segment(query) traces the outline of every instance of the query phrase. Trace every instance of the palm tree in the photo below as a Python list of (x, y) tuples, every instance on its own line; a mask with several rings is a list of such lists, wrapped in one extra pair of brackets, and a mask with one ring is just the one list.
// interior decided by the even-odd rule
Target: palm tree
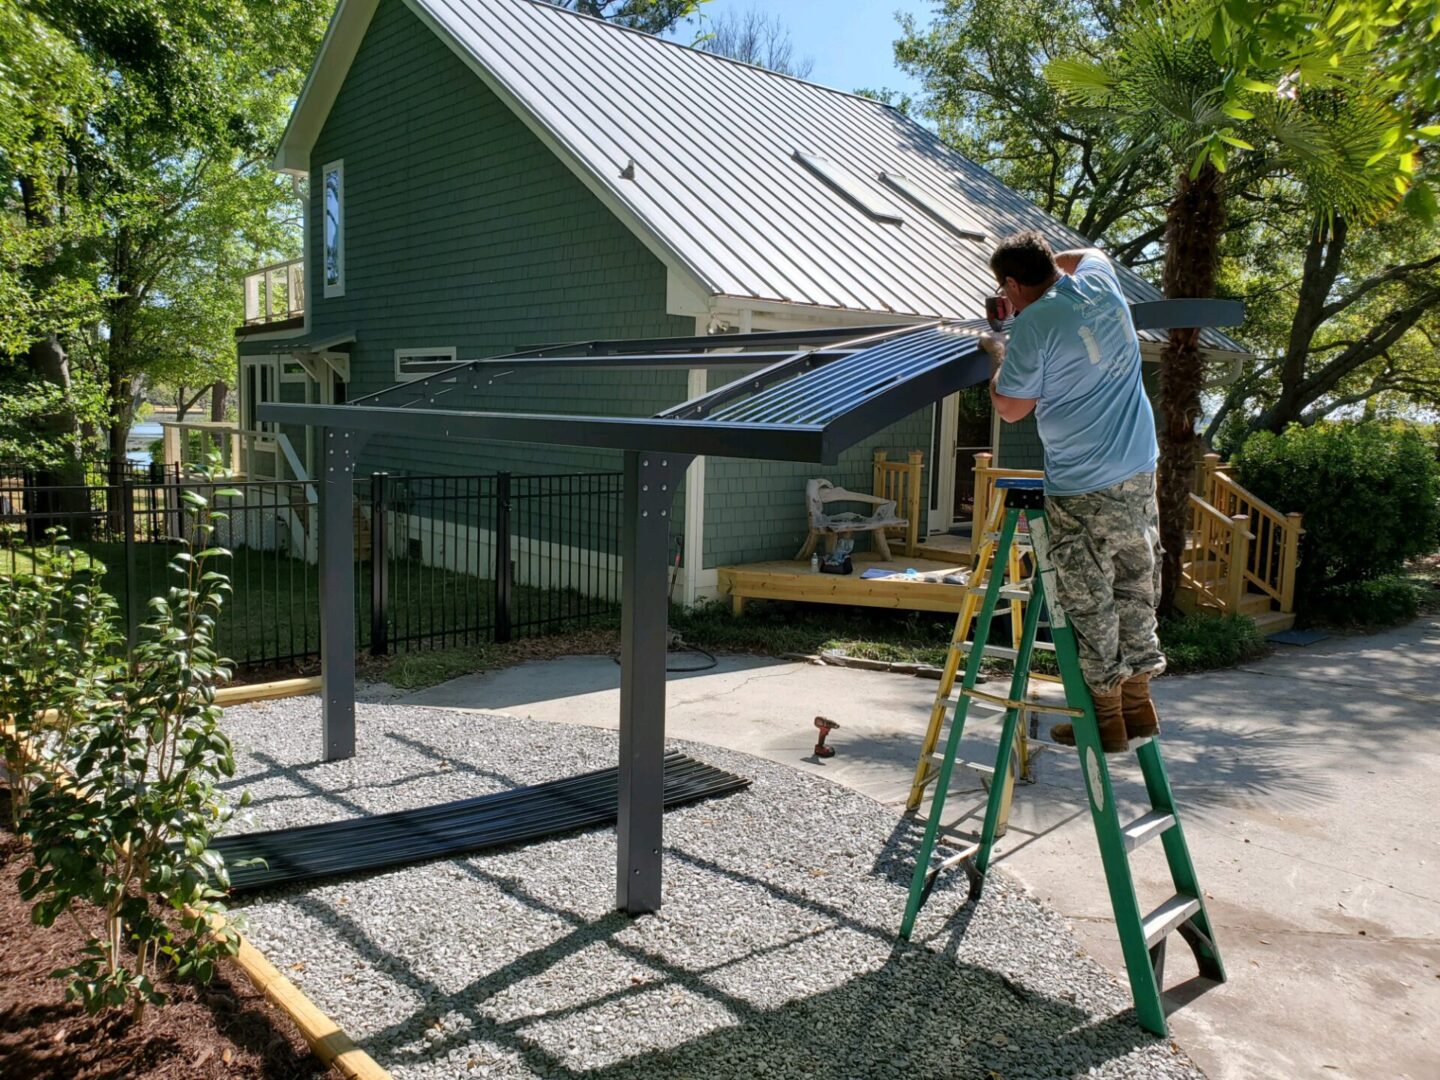
[[(1336, 49), (1333, 39), (1313, 32), (1325, 22), (1321, 5), (1211, 0), (1152, 0), (1138, 4), (1118, 27), (1116, 49), (1104, 60), (1056, 60), (1045, 71), (1073, 108), (1096, 111), (1115, 121), (1141, 152), (1162, 154), (1175, 172), (1175, 191), (1167, 209), (1162, 284), (1166, 297), (1213, 297), (1228, 197), (1261, 182), (1292, 184), (1311, 210), (1317, 230), (1327, 228), (1337, 217), (1370, 219), (1391, 209), (1405, 192), (1413, 162), (1407, 140), (1395, 137), (1396, 116), (1373, 73), (1374, 54), (1356, 48)], [(1205, 373), (1197, 329), (1172, 329), (1161, 360), (1158, 498), (1165, 555), (1161, 611), (1173, 611), (1188, 517), (1188, 495), (1203, 442), (1197, 431)]]

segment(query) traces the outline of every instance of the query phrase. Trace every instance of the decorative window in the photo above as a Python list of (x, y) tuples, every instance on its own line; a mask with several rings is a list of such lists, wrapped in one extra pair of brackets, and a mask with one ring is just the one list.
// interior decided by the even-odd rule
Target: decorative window
[(930, 195), (903, 174), (891, 171), (883, 171), (879, 178), (960, 238), (977, 241), (986, 240), (985, 232), (963, 218), (958, 212)]
[(406, 381), (417, 379), (443, 371), (457, 365), (456, 346), (443, 347), (417, 348), (403, 348), (395, 350), (395, 375), (398, 380)]
[(285, 383), (307, 383), (310, 378), (305, 368), (298, 360), (282, 360), (280, 380)]
[(834, 162), (805, 153), (796, 149), (793, 158), (822, 180), (834, 190), (874, 219), (885, 224), (902, 225), (904, 220), (900, 210), (869, 181)]
[(343, 159), (325, 165), (322, 171), (322, 197), (323, 247), (322, 258), (323, 292), (325, 297), (343, 296), (345, 292), (344, 170)]

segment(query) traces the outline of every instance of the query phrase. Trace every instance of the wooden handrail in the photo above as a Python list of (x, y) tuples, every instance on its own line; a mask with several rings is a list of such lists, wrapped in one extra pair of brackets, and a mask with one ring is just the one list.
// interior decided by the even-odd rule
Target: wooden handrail
[(873, 495), (894, 502), (907, 520), (904, 537), (906, 557), (914, 557), (920, 533), (923, 451), (909, 450), (905, 463), (888, 461), (888, 451), (876, 450), (873, 456), (874, 485)]
[(1243, 517), (1248, 521), (1252, 540), (1241, 576), (1259, 591), (1278, 603), (1281, 612), (1292, 613), (1298, 561), (1299, 539), (1303, 532), (1301, 515), (1282, 513), (1241, 486), (1226, 473), (1218, 454), (1205, 455), (1203, 498), (1224, 514)]

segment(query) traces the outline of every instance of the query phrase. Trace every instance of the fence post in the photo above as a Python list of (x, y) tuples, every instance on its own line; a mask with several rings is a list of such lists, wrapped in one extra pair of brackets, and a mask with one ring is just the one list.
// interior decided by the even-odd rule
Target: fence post
[(494, 602), (494, 634), (496, 642), (508, 642), (512, 639), (513, 616), (513, 596), (511, 566), (512, 557), (511, 528), (511, 473), (501, 471), (496, 478), (496, 500)]
[(388, 473), (376, 472), (371, 476), (371, 652), (373, 656), (388, 656)]
[(1280, 612), (1288, 614), (1294, 612), (1294, 601), (1298, 564), (1299, 543), (1302, 532), (1302, 514), (1293, 512), (1288, 514), (1281, 565), (1282, 581)]
[(138, 582), (137, 554), (135, 544), (135, 510), (134, 481), (127, 476), (121, 482), (121, 510), (126, 587), (125, 593), (126, 631), (127, 654), (133, 653), (138, 638), (138, 615), (136, 597)]

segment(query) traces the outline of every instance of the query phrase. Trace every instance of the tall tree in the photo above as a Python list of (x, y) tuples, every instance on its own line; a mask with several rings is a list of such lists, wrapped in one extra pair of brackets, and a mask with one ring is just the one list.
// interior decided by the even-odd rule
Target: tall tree
[(739, 13), (727, 11), (715, 20), (707, 22), (708, 29), (695, 45), (699, 49), (803, 79), (809, 76), (815, 64), (812, 57), (796, 55), (794, 44), (789, 31), (779, 18), (754, 7)]
[[(1103, 115), (1126, 131), (1136, 146), (1163, 158), (1174, 172), (1173, 194), (1166, 213), (1162, 283), (1167, 297), (1213, 297), (1227, 209), (1226, 171), (1234, 154), (1254, 154), (1292, 182), (1316, 219), (1372, 218), (1391, 207), (1407, 189), (1415, 158), (1404, 138), (1393, 135), (1398, 119), (1374, 73), (1375, 56), (1362, 49), (1342, 49), (1313, 31), (1326, 15), (1317, 3), (1270, 4), (1240, 0), (1156, 0), (1135, 7), (1116, 27), (1114, 54), (1100, 59), (1057, 59), (1048, 64), (1047, 74), (1076, 106)], [(1188, 516), (1188, 494), (1203, 445), (1198, 431), (1205, 374), (1197, 329), (1171, 330), (1161, 366), (1159, 490), (1162, 538), (1166, 551), (1162, 609), (1173, 609)]]
[(1103, 0), (944, 0), (923, 28), (912, 15), (901, 17), (902, 36), (895, 44), (896, 62), (922, 84), (918, 111), (934, 123), (942, 138), (1052, 215), (1093, 241), (1105, 241), (1116, 259), (1131, 266), (1154, 257), (1155, 244), (1163, 234), (1168, 170), (1155, 155), (1136, 152), (1126, 132), (1107, 115), (1068, 108), (1062, 95), (1044, 76), (1045, 65), (1057, 59), (1109, 56), (1121, 4)]
[[(11, 150), (2, 159), (10, 182), (0, 193), (2, 216), (25, 226), (14, 246), (36, 254), (21, 285), (37, 318), (23, 331), (29, 354), (63, 351), (71, 372), (81, 367), (100, 383), (106, 399), (106, 443), (111, 460), (122, 460), (138, 391), (146, 378), (190, 368), (190, 379), (230, 350), (230, 333), (241, 317), (237, 270), (299, 239), (287, 233), (287, 209), (294, 195), (268, 168), (269, 157), (322, 29), (325, 11), (302, 0), (112, 1), (103, 5), (77, 0), (33, 0), (22, 24), (4, 23), (23, 65), (0, 73), (27, 100), (47, 69), (40, 59), (49, 49), (66, 58), (77, 91), (49, 112), (31, 110), (58, 132), (44, 158)], [(93, 300), (82, 318), (61, 318), (46, 301), (53, 283), (63, 283), (62, 295), (88, 295)], [(71, 231), (62, 244), (44, 242), (60, 223)]]

